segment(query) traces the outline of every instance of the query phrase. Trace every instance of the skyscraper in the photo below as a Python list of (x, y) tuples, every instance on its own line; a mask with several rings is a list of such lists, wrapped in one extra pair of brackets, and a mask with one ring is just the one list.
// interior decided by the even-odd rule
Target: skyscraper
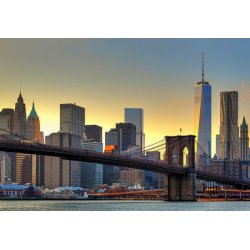
[(26, 122), (26, 109), (24, 101), (20, 91), (20, 93), (19, 96), (15, 105), (14, 118), (14, 133), (15, 133), (21, 136), (25, 136)]
[(243, 161), (247, 161), (248, 159), (248, 150), (249, 144), (248, 129), (248, 125), (246, 123), (245, 117), (244, 115), (242, 123), (240, 127), (240, 159)]
[(228, 158), (232, 160), (237, 159), (239, 159), (239, 138), (238, 115), (238, 92), (236, 91), (225, 91), (220, 93), (220, 154), (219, 158), (222, 159)]
[(15, 180), (18, 184), (22, 184), (31, 183), (35, 185), (36, 185), (36, 173), (37, 159), (36, 155), (33, 155), (21, 153), (16, 153), (16, 157), (15, 176)]
[(69, 133), (77, 135), (83, 138), (84, 129), (85, 123), (85, 109), (82, 107), (78, 106), (75, 104), (60, 104), (60, 131), (65, 133)]
[[(15, 159), (15, 153), (11, 153), (3, 152), (0, 151), (0, 175), (0, 179), (2, 183), (6, 180), (11, 180), (11, 179), (15, 166), (14, 157)], [(14, 126), (14, 110), (9, 108), (4, 108), (0, 113), (0, 128), (4, 130), (0, 130), (0, 134), (4, 134), (5, 139), (7, 137), (11, 139), (14, 136), (8, 133), (9, 132), (13, 132)]]
[[(110, 129), (110, 131), (109, 132), (105, 132), (105, 153), (112, 153), (116, 154), (117, 152), (119, 155), (121, 148), (121, 142), (120, 144), (121, 136), (121, 130), (115, 129)], [(111, 185), (114, 183), (118, 183), (120, 180), (120, 167), (109, 165), (105, 165), (103, 169), (103, 183), (106, 184)]]
[[(33, 100), (32, 108), (27, 120), (26, 127), (26, 138), (33, 141), (41, 143), (44, 143), (44, 139), (43, 132), (40, 131), (40, 121), (36, 111), (34, 102)], [(44, 185), (44, 156), (40, 155), (34, 155), (30, 156), (32, 160), (30, 161), (32, 165), (32, 166), (29, 171), (32, 171), (32, 183), (35, 185), (40, 185), (38, 186)]]
[(117, 131), (108, 131), (110, 132), (105, 132), (105, 144), (106, 146), (113, 145), (118, 149), (119, 149), (119, 132)]
[[(80, 186), (80, 177), (81, 175), (80, 162), (68, 160), (64, 160), (57, 157), (45, 156), (44, 175), (44, 186), (49, 188), (53, 188), (63, 186)], [(81, 137), (73, 134), (67, 133), (63, 133), (59, 132), (57, 133), (53, 133), (48, 136), (47, 135), (45, 139), (47, 144), (53, 146), (65, 147), (72, 148), (80, 148)]]
[[(85, 162), (81, 162), (81, 186), (88, 189), (93, 189), (98, 187), (99, 185), (103, 184), (103, 164)], [(81, 143), (81, 147), (82, 149), (94, 151), (99, 152), (103, 152), (103, 143), (101, 142), (85, 141)]]
[(122, 139), (121, 140), (122, 147), (122, 151), (127, 150), (128, 147), (131, 146), (135, 146), (136, 144), (136, 126), (134, 124), (130, 123), (118, 123), (117, 122), (116, 127), (117, 130), (121, 130)]
[[(32, 182), (32, 165), (33, 159), (31, 155), (19, 153), (17, 153), (12, 155), (11, 164), (11, 180), (16, 182), (20, 184), (24, 184), (28, 182)], [(13, 132), (23, 137), (27, 136), (26, 135), (26, 108), (21, 92), (20, 92), (19, 96), (15, 105), (14, 116), (14, 121)], [(15, 139), (19, 139), (16, 136)], [(19, 140), (21, 140), (20, 137)]]
[(97, 125), (85, 125), (85, 134), (88, 140), (92, 140), (98, 142), (102, 142), (102, 127), (101, 127)]
[(121, 128), (117, 129), (118, 128), (113, 128), (108, 131), (110, 132), (105, 132), (105, 146), (111, 145), (115, 145), (115, 147), (119, 152), (122, 151), (122, 130)]
[(139, 108), (125, 108), (124, 113), (125, 111), (125, 123), (131, 123), (135, 125), (136, 127), (136, 145), (138, 145), (142, 148), (146, 147), (145, 146), (145, 142), (144, 125), (144, 114), (143, 109)]
[(1, 176), (2, 180), (7, 181), (11, 181), (15, 182), (15, 164), (16, 154), (13, 152), (6, 152), (0, 151), (0, 168)]
[[(139, 108), (126, 108), (124, 109), (125, 117), (125, 123), (131, 123), (135, 125), (136, 127), (136, 143), (139, 147), (137, 150), (137, 156), (142, 156), (142, 150), (144, 149), (145, 145), (144, 123), (144, 114), (143, 109)], [(145, 171), (141, 170), (128, 169), (128, 177), (127, 184), (139, 184), (144, 187), (144, 179)], [(133, 176), (133, 178), (129, 177)]]
[(204, 55), (202, 55), (202, 80), (195, 85), (195, 104), (194, 125), (194, 129), (196, 137), (196, 139), (198, 143), (196, 153), (196, 162), (199, 162), (199, 157), (205, 153), (210, 157), (211, 155), (211, 85), (209, 85), (209, 82), (204, 81)]
[[(4, 108), (0, 113), (0, 128), (1, 128), (7, 131), (12, 132), (13, 132), (14, 126), (14, 110), (9, 108)], [(0, 134), (8, 134), (8, 132), (6, 132), (2, 130), (1, 132), (0, 130)]]
[(35, 108), (34, 102), (33, 101), (32, 108), (32, 109), (29, 115), (27, 120), (26, 131), (26, 138), (30, 140), (34, 140), (38, 142), (42, 143), (44, 142), (43, 137), (43, 133), (41, 133), (40, 128), (40, 121), (36, 111)]

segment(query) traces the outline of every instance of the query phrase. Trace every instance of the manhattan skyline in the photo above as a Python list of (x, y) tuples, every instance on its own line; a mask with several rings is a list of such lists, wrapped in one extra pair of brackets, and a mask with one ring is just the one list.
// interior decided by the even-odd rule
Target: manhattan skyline
[(250, 52), (250, 39), (245, 39), (0, 39), (0, 76), (2, 91), (0, 103), (0, 108), (13, 108), (21, 86), (22, 93), (27, 110), (31, 110), (33, 99), (40, 118), (41, 129), (46, 135), (59, 130), (59, 104), (64, 103), (74, 103), (85, 108), (86, 112), (86, 124), (96, 124), (103, 127), (103, 134), (111, 128), (118, 122), (123, 122), (123, 108), (140, 108), (144, 110), (146, 146), (166, 135), (174, 135), (179, 134), (179, 128), (182, 128), (182, 134), (194, 134), (194, 85), (201, 80), (201, 54), (205, 53), (205, 76), (212, 86), (212, 156), (215, 152), (215, 136), (219, 131), (219, 95), (220, 91), (234, 90), (239, 91), (239, 121), (245, 114), (246, 120), (250, 119), (247, 108), (250, 102), (250, 64), (247, 60)]

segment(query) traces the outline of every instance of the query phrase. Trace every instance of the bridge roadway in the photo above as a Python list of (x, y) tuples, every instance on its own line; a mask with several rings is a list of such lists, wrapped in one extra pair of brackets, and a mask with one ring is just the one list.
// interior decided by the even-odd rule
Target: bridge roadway
[[(43, 155), (59, 157), (66, 160), (80, 161), (87, 162), (98, 163), (108, 165), (112, 165), (122, 167), (126, 167), (143, 170), (155, 172), (163, 174), (174, 175), (186, 175), (190, 169), (171, 165), (164, 162), (146, 160), (138, 158), (132, 158), (128, 156), (124, 155), (100, 153), (93, 151), (81, 149), (76, 149), (64, 148), (37, 143), (15, 141), (15, 140), (4, 139), (0, 138), (0, 151), (11, 152), (17, 152), (21, 153)], [(219, 175), (213, 174), (207, 171), (195, 170), (196, 178), (209, 181), (214, 181), (229, 185), (239, 186), (243, 186), (246, 188), (250, 188), (250, 181), (237, 179)]]

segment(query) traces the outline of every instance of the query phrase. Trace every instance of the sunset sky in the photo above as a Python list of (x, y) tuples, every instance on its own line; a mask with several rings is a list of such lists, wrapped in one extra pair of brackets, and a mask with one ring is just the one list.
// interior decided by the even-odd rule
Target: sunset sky
[(161, 140), (164, 136), (180, 134), (178, 129), (182, 128), (182, 134), (194, 134), (194, 85), (201, 80), (201, 53), (205, 53), (205, 78), (212, 86), (212, 153), (215, 154), (215, 134), (219, 132), (219, 91), (239, 90), (239, 124), (242, 120), (242, 115), (246, 116), (247, 124), (250, 120), (250, 39), (0, 39), (0, 81), (1, 85), (0, 100), (0, 108), (14, 108), (21, 87), (28, 115), (34, 99), (37, 112), (40, 118), (41, 130), (47, 134), (59, 131), (59, 103), (75, 103), (85, 108), (86, 124), (96, 124), (103, 127), (103, 134), (111, 128), (115, 127), (115, 123), (124, 121), (124, 107), (130, 107), (143, 108), (146, 139), (146, 145)]

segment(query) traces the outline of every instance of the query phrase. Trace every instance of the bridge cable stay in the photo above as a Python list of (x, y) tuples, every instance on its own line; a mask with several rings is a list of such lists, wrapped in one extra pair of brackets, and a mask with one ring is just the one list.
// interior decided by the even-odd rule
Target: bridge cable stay
[[(164, 139), (160, 141), (147, 146), (144, 148), (148, 148), (147, 151), (149, 151), (149, 152), (153, 150), (155, 151), (156, 150), (160, 151), (161, 150), (166, 149), (166, 145), (165, 143), (163, 144), (158, 145), (153, 147), (152, 146), (153, 145), (154, 145), (163, 141), (165, 141), (165, 139)], [(142, 152), (142, 151), (139, 150), (141, 149), (139, 149), (129, 152), (126, 154), (125, 155), (133, 157), (140, 156), (141, 156)], [(175, 137), (175, 141), (177, 141), (180, 139), (176, 138)], [(152, 147), (150, 148), (149, 148), (150, 146)]]
[(130, 153), (138, 152), (138, 154), (143, 152), (144, 150), (145, 152), (147, 148), (147, 151), (149, 147), (150, 149), (150, 147), (155, 145), (161, 142), (165, 141), (165, 139), (161, 140), (152, 144), (146, 146), (142, 148), (136, 149), (129, 152)]
[(162, 142), (166, 140), (164, 139), (161, 140), (156, 142), (152, 144), (146, 146), (141, 149), (144, 149), (154, 145), (160, 143), (158, 142)]
[[(132, 151), (131, 151), (125, 155), (133, 154), (134, 154), (134, 153), (139, 155), (143, 152), (147, 151), (151, 151), (153, 148), (154, 150), (157, 149), (157, 146), (156, 146), (152, 148), (148, 148), (158, 143), (165, 141), (165, 139), (164, 139), (162, 140), (161, 140), (157, 142), (147, 146), (141, 149), (136, 149)], [(164, 145), (165, 145), (165, 143), (158, 146), (159, 147), (160, 147)], [(176, 141), (179, 139), (177, 138), (174, 140)], [(161, 148), (161, 150), (163, 149), (165, 148)]]
[[(132, 151), (127, 153), (126, 155), (141, 155), (142, 153), (142, 151), (138, 150), (136, 151)], [(153, 150), (154, 149), (155, 150), (159, 148), (160, 147), (164, 146), (166, 144), (160, 144), (160, 145), (153, 147), (149, 148), (147, 151)]]
[(208, 154), (206, 150), (204, 150), (204, 148), (199, 144), (197, 140), (195, 140), (195, 141), (197, 145), (202, 151), (204, 153), (208, 156)]
[[(206, 155), (207, 156), (209, 156), (207, 152), (206, 153), (206, 149), (205, 151), (204, 149), (195, 139), (195, 141), (197, 145), (202, 151), (202, 153)], [(211, 156), (210, 155), (210, 157), (211, 157)]]
[[(26, 141), (32, 142), (33, 144), (42, 145), (48, 147), (54, 147), (51, 145), (40, 143), (40, 142), (36, 140), (32, 140), (20, 135), (14, 133), (9, 131), (2, 128), (0, 128), (0, 130), (1, 130), (7, 133), (7, 134), (0, 134), (0, 138), (3, 138), (1, 139), (17, 142), (17, 140), (13, 138), (7, 137), (7, 135), (8, 134), (10, 134), (16, 137), (17, 138), (19, 138)], [(145, 147), (146, 148), (157, 144), (158, 143), (162, 142), (164, 140), (161, 140)], [(60, 150), (62, 150), (64, 149), (60, 147)], [(92, 150), (88, 150), (86, 151), (90, 151)]]
[[(160, 150), (166, 149), (166, 145), (164, 144), (161, 145), (165, 145), (164, 146), (157, 149), (157, 150), (161, 151)], [(188, 155), (184, 150), (183, 153), (187, 156)], [(180, 139), (177, 138), (173, 141), (178, 141)]]
[[(23, 140), (31, 142), (38, 145), (43, 145), (50, 146), (52, 145), (43, 144), (35, 140), (32, 140), (20, 135), (14, 133), (9, 131), (2, 128), (0, 128), (0, 130), (1, 130), (5, 132)], [(16, 142), (17, 140), (13, 138), (7, 137), (7, 135), (5, 134), (0, 134), (0, 138), (1, 137), (6, 140), (14, 141)], [(156, 147), (151, 148), (153, 147), (152, 146), (157, 144), (165, 140), (164, 138), (163, 140), (161, 140), (152, 144), (148, 145), (149, 146), (144, 147), (144, 149), (147, 148), (152, 147), (149, 149), (158, 148)], [(130, 153), (134, 153), (134, 150), (128, 154), (129, 156), (130, 154)], [(164, 145), (162, 144), (160, 145), (158, 146), (160, 146)], [(63, 150), (62, 147), (61, 150)], [(90, 151), (92, 150), (87, 150)]]
[[(13, 135), (18, 138), (22, 139), (26, 141), (33, 142), (31, 143), (44, 146), (51, 147), (49, 146), (53, 147), (50, 145), (45, 144), (38, 142), (40, 141), (34, 140), (32, 140), (20, 135), (14, 133), (9, 131), (2, 128), (0, 128), (0, 130), (1, 130), (8, 133), (9, 134)], [(6, 140), (17, 142), (17, 140), (13, 138), (7, 137), (6, 139), (7, 134), (0, 134), (0, 139), (1, 137), (4, 138)]]
[[(162, 149), (166, 147), (166, 146), (165, 142), (164, 144), (160, 144), (158, 145), (147, 149), (145, 152), (147, 152), (159, 150), (159, 148)], [(134, 152), (130, 152), (127, 154), (131, 154), (140, 155), (141, 153), (141, 151), (132, 151)]]
[(17, 140), (12, 138), (8, 138), (6, 134), (0, 134), (0, 139), (7, 140), (15, 141), (16, 143)]
[[(203, 147), (195, 140), (196, 144), (197, 142), (197, 147), (198, 145), (201, 150), (202, 150), (203, 154), (204, 154), (208, 157), (209, 157), (208, 153), (203, 149), (205, 148), (201, 148)], [(210, 172), (212, 171), (209, 171), (210, 169), (206, 170), (204, 170), (202, 171)], [(197, 165), (199, 165), (198, 163)], [(225, 160), (224, 159), (224, 161), (225, 161)]]
[[(165, 142), (164, 144), (157, 145), (159, 146), (154, 146), (155, 145), (161, 142), (165, 141), (165, 139), (163, 139), (159, 141), (144, 147), (142, 149), (140, 148), (136, 149), (126, 153), (125, 155), (123, 152), (123, 155), (134, 156), (138, 156), (136, 155), (140, 156), (147, 151), (152, 151), (153, 149), (156, 150), (160, 150), (165, 149)], [(163, 148), (157, 149), (162, 146), (163, 146), (164, 146)], [(174, 139), (177, 141), (178, 139), (179, 138)], [(153, 145), (154, 147), (152, 147)]]
[[(16, 137), (24, 140), (27, 141), (31, 142), (33, 144), (39, 145), (47, 147), (54, 148), (55, 146), (47, 144), (40, 143), (40, 142), (36, 140), (32, 140), (20, 135), (14, 133), (9, 131), (2, 128), (0, 128), (0, 130), (1, 130), (8, 133), (9, 134), (16, 136)], [(16, 144), (17, 140), (13, 138), (6, 138), (7, 135), (5, 134), (0, 134), (0, 139), (1, 137), (5, 139), (5, 140), (14, 141)], [(62, 151), (68, 152), (67, 151), (65, 148), (60, 147), (57, 147)], [(67, 148), (70, 149), (72, 148)], [(91, 150), (86, 150), (89, 151)]]
[[(166, 149), (166, 144), (165, 143), (163, 144), (158, 146), (157, 150), (159, 151), (165, 149)], [(179, 141), (178, 140), (180, 139), (176, 138), (171, 142)], [(153, 148), (148, 149), (150, 150), (146, 150), (150, 152)], [(164, 147), (161, 147), (162, 146)], [(155, 150), (155, 149), (154, 148), (154, 150)]]
[[(1, 130), (8, 133), (9, 134), (14, 135), (14, 136), (22, 139), (28, 141), (36, 143), (34, 142), (37, 142), (26, 138), (22, 136), (9, 131), (2, 128), (0, 128), (0, 130)], [(0, 134), (0, 137), (4, 137), (9, 140), (14, 140), (14, 138), (8, 138), (10, 137), (6, 138), (7, 135), (5, 134)]]
[[(202, 151), (203, 155), (205, 154), (207, 157), (209, 156), (206, 150), (204, 150), (204, 148), (199, 144), (197, 140), (195, 140), (195, 142), (197, 146), (197, 148), (198, 146), (201, 151)], [(197, 165), (199, 166), (198, 162)], [(197, 152), (196, 151), (196, 153), (197, 153)]]
[[(160, 151), (164, 149), (166, 149), (166, 145), (165, 143), (154, 147), (149, 148), (146, 150), (147, 152), (154, 151)], [(126, 154), (126, 155), (133, 156), (131, 157), (141, 156), (141, 153), (143, 153), (139, 150), (135, 150)], [(156, 144), (160, 142), (165, 141), (165, 139), (162, 140), (156, 143), (149, 145), (150, 146)], [(180, 139), (176, 138), (175, 137), (175, 141), (177, 141)]]
[[(9, 131), (2, 128), (0, 128), (0, 130), (1, 130), (16, 137), (26, 141), (32, 142), (34, 144), (50, 147), (50, 145), (43, 144), (37, 141), (29, 139), (25, 137), (14, 133)], [(0, 134), (0, 138), (1, 138), (5, 140), (10, 141), (16, 142), (14, 143), (20, 142), (13, 138), (7, 137), (7, 134)]]
[[(158, 148), (158, 150), (166, 149), (166, 143), (162, 144), (157, 147), (161, 147), (161, 148)], [(175, 140), (172, 141), (173, 142), (180, 140), (178, 138), (175, 138)], [(151, 151), (152, 149), (150, 149), (146, 151)], [(163, 146), (162, 148), (161, 146)]]
[[(195, 142), (197, 146), (198, 148), (199, 146), (199, 148), (202, 152), (204, 154), (207, 156), (208, 156), (208, 154), (204, 149), (198, 142), (196, 139)], [(199, 161), (197, 164), (195, 160), (195, 165), (198, 166), (199, 169)], [(205, 170), (208, 172), (211, 172), (207, 170)], [(210, 182), (206, 182), (204, 183), (208, 183)]]
[(162, 144), (160, 145), (156, 148), (152, 148), (146, 151), (149, 152), (157, 150), (155, 149), (159, 150), (166, 149), (166, 144)]
[[(216, 187), (216, 182), (212, 181), (207, 181), (203, 180), (203, 182), (206, 186), (210, 186), (213, 185), (214, 186), (215, 185)], [(185, 155), (185, 156), (189, 155), (187, 153), (183, 151), (183, 152)], [(210, 173), (210, 171), (206, 171), (209, 173)], [(197, 140), (196, 143), (198, 144)], [(206, 153), (205, 151), (204, 153)]]
[[(48, 147), (53, 147), (53, 146), (41, 143), (40, 142), (36, 140), (32, 140), (20, 135), (14, 133), (6, 130), (2, 128), (0, 128), (0, 130), (1, 130), (8, 133), (9, 134), (13, 135), (18, 138), (22, 139), (26, 141), (28, 141), (34, 144), (40, 145)], [(1, 138), (6, 137), (3, 139), (7, 140), (17, 142), (17, 140), (13, 138), (8, 137), (6, 138), (7, 135), (5, 134), (0, 134), (0, 138), (3, 137)]]
[[(157, 151), (159, 151), (165, 149), (166, 149), (166, 145), (164, 145), (164, 146), (157, 149)], [(150, 151), (151, 150), (147, 151), (150, 152)]]
[[(214, 181), (202, 181), (204, 182), (206, 186), (211, 187), (211, 186), (215, 186), (217, 185), (216, 183), (218, 182)], [(208, 154), (204, 149), (198, 142), (198, 141), (195, 140), (195, 141), (197, 145), (206, 156), (210, 156)], [(210, 168), (207, 169), (202, 171), (204, 171), (209, 173), (213, 173), (210, 171)], [(199, 165), (198, 163), (197, 165)]]

